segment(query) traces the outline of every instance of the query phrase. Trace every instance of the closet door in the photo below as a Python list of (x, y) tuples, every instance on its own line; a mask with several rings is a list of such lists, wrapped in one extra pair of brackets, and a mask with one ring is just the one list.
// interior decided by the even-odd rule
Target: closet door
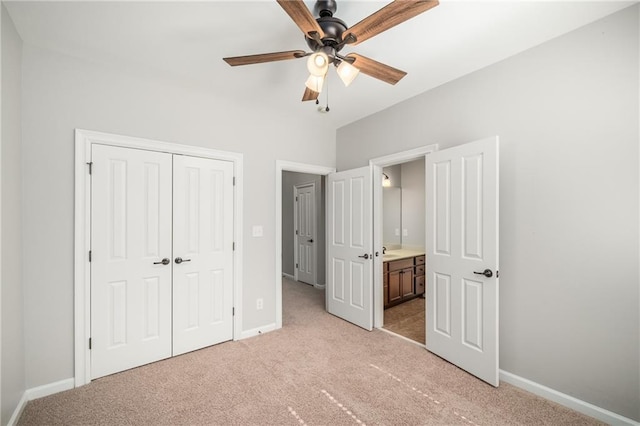
[(173, 212), (174, 217), (173, 302), (173, 356), (232, 339), (233, 335), (233, 293), (233, 163), (224, 161), (184, 156), (174, 156)]
[(172, 158), (170, 154), (99, 145), (92, 147), (92, 209), (91, 302), (91, 379), (96, 378), (162, 359), (171, 356), (171, 255), (172, 222), (171, 213), (172, 185)]

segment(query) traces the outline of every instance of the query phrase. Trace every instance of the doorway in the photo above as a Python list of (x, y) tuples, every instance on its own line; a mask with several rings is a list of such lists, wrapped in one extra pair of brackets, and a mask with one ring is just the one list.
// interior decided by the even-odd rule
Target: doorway
[(383, 329), (393, 332), (420, 344), (425, 345), (425, 312), (426, 308), (425, 297), (425, 224), (426, 220), (425, 203), (425, 157), (383, 168), (382, 190), (383, 194), (381, 211), (383, 226), (383, 280), (382, 297), (384, 301), (383, 322)]
[(282, 328), (282, 303), (283, 299), (282, 286), (283, 278), (294, 281), (298, 280), (295, 265), (294, 241), (296, 227), (294, 223), (295, 201), (295, 186), (315, 182), (316, 220), (316, 235), (320, 241), (316, 244), (317, 238), (306, 238), (314, 240), (316, 256), (320, 265), (315, 267), (316, 277), (314, 287), (323, 289), (325, 280), (326, 268), (322, 266), (325, 261), (326, 251), (324, 247), (326, 234), (324, 227), (325, 220), (324, 215), (325, 210), (324, 205), (325, 200), (324, 183), (328, 174), (334, 173), (336, 168), (277, 160), (276, 165), (276, 203), (275, 234), (276, 238), (275, 257), (276, 270), (275, 274), (276, 292), (276, 328)]

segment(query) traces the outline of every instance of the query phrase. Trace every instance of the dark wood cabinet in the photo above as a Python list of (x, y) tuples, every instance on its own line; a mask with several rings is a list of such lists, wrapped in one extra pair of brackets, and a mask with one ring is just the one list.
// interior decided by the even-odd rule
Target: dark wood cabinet
[(386, 308), (403, 302), (425, 293), (424, 292), (425, 256), (423, 255), (383, 263), (383, 275), (384, 307)]

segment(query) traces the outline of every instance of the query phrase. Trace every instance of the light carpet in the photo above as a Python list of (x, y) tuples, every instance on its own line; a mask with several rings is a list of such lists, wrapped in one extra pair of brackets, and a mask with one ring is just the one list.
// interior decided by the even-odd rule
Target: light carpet
[(600, 424), (595, 420), (507, 384), (494, 388), (413, 344), (381, 331), (368, 332), (324, 312), (324, 291), (284, 279), (283, 284), (283, 329), (252, 338), (222, 344), (99, 379), (85, 386), (29, 402), (20, 420), (19, 425), (275, 425), (357, 425), (370, 424), (403, 425), (577, 425)]

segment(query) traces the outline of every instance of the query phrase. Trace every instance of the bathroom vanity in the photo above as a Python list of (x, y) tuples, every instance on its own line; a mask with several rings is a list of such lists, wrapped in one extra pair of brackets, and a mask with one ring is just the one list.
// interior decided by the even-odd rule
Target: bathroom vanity
[(411, 250), (401, 249), (391, 251), (383, 255), (383, 277), (384, 309), (393, 306), (423, 295), (425, 290), (425, 274), (426, 260), (424, 252)]

